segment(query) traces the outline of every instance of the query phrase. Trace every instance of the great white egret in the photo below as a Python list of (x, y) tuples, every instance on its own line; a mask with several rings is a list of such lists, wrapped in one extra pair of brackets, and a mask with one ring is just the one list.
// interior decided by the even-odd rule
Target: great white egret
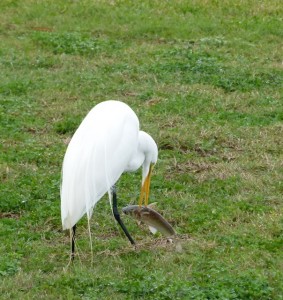
[(80, 125), (73, 136), (67, 148), (63, 162), (62, 172), (61, 193), (61, 214), (63, 229), (68, 229), (72, 230), (72, 253), (71, 257), (73, 260), (75, 247), (74, 241), (75, 237), (76, 224), (86, 212), (88, 220), (90, 219), (95, 205), (107, 191), (109, 195), (110, 203), (113, 201), (112, 207), (114, 216), (117, 221), (132, 244), (135, 244), (132, 238), (120, 218), (117, 206), (117, 198), (115, 184), (124, 171), (135, 171), (142, 166), (142, 179), (141, 192), (139, 200), (139, 205), (148, 204), (151, 172), (153, 165), (157, 162), (158, 150), (156, 143), (150, 135), (143, 131), (139, 131), (139, 121), (133, 110), (126, 104), (121, 101), (110, 100), (99, 103), (89, 112)]

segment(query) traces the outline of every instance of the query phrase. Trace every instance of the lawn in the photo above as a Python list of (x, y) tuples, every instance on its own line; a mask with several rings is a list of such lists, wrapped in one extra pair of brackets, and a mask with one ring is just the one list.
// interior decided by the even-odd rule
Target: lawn
[[(1, 0), (0, 5), (0, 268), (0, 299), (283, 299), (283, 138), (283, 70), (282, 66), (283, 6), (280, 0), (244, 1), (129, 1), (67, 1)], [(159, 146), (159, 159), (152, 176), (150, 202), (157, 202), (156, 209), (173, 225), (178, 235), (171, 245), (159, 234), (153, 236), (145, 226), (139, 226), (132, 218), (121, 216), (138, 245), (134, 250), (115, 222), (106, 195), (96, 206), (91, 222), (93, 261), (90, 249), (86, 217), (78, 223), (77, 236), (78, 256), (73, 265), (67, 268), (70, 252), (69, 233), (62, 231), (60, 215), (60, 181), (62, 161), (70, 138), (86, 114), (96, 104), (107, 99), (119, 99), (130, 105), (139, 117), (141, 128), (151, 134)], [(137, 204), (142, 173), (123, 174), (117, 184), (119, 209), (130, 203)]]

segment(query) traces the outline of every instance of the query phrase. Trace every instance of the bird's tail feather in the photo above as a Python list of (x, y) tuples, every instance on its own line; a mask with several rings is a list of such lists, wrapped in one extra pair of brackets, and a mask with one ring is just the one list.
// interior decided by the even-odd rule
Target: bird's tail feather
[(93, 266), (94, 258), (93, 254), (92, 239), (90, 225), (90, 218), (88, 218), (88, 226), (89, 240), (90, 244), (91, 256), (91, 266)]

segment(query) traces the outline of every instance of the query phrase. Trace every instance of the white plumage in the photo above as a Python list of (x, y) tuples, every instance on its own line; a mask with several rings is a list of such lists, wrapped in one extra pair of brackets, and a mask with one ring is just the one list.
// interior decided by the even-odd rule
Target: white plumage
[[(150, 178), (150, 164), (156, 163), (158, 152), (156, 144), (152, 138), (146, 133), (139, 130), (139, 121), (136, 115), (130, 107), (121, 101), (108, 100), (97, 105), (90, 111), (82, 122), (69, 143), (63, 162), (61, 190), (61, 214), (63, 229), (70, 229), (78, 222), (86, 212), (89, 219), (95, 205), (105, 193), (110, 191), (111, 187), (115, 184), (124, 171), (134, 171), (143, 165), (142, 180), (142, 187), (148, 175)], [(143, 191), (146, 192), (146, 186)]]

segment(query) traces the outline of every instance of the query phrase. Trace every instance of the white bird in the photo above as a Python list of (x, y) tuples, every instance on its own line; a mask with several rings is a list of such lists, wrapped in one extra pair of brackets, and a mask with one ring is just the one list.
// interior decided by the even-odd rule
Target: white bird
[(135, 171), (142, 166), (142, 178), (141, 193), (139, 201), (139, 205), (148, 204), (148, 200), (151, 174), (153, 165), (157, 162), (158, 150), (156, 143), (150, 135), (145, 132), (139, 130), (139, 121), (133, 110), (126, 104), (122, 102), (113, 100), (109, 100), (98, 104), (89, 112), (80, 125), (73, 136), (67, 148), (64, 159), (62, 170), (61, 195), (61, 216), (63, 229), (73, 229), (72, 240), (72, 260), (74, 257), (74, 240), (76, 225), (79, 220), (86, 214), (89, 221), (92, 215), (93, 209), (97, 202), (102, 198), (105, 193), (109, 192), (109, 199), (113, 201), (113, 209), (114, 217), (120, 225), (132, 244), (134, 244), (134, 242), (121, 220), (117, 207), (117, 199), (115, 185), (122, 173), (128, 171)]

